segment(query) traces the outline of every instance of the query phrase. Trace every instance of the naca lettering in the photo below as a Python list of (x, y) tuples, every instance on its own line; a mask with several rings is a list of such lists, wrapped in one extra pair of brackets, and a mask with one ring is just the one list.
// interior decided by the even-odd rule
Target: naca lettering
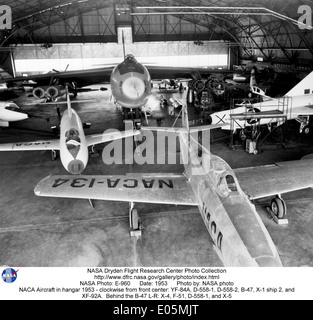
[(5, 5), (0, 5), (0, 30), (8, 29), (12, 29), (12, 11), (10, 7), (11, 6)]

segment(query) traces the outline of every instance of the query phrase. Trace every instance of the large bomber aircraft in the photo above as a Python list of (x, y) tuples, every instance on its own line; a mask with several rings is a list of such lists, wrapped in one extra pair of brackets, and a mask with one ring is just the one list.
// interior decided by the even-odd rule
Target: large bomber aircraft
[[(50, 175), (38, 183), (34, 191), (37, 196), (85, 199), (125, 201), (130, 203), (130, 225), (133, 229), (138, 227), (137, 212), (134, 206), (134, 202), (183, 205), (197, 205), (201, 215), (218, 253), (225, 266), (260, 267), (281, 267), (282, 264), (276, 248), (269, 234), (251, 201), (262, 197), (273, 196), (271, 208), (280, 218), (286, 214), (286, 206), (280, 195), (284, 193), (313, 186), (313, 164), (312, 159), (274, 164), (274, 165), (232, 170), (224, 160), (212, 154), (194, 138), (193, 134), (197, 128), (189, 128), (187, 109), (184, 105), (182, 109), (184, 128), (155, 128), (145, 127), (145, 130), (167, 131), (179, 136), (181, 155), (184, 160), (185, 170), (183, 174), (173, 174), (165, 173), (151, 174), (135, 173), (124, 175), (105, 176), (101, 175), (84, 175), (78, 176)], [(200, 146), (202, 154), (202, 161), (198, 156)], [(217, 126), (209, 126), (201, 129), (211, 129)]]
[(36, 151), (41, 150), (51, 150), (54, 159), (56, 155), (56, 151), (60, 151), (60, 157), (62, 164), (67, 171), (72, 174), (81, 174), (85, 168), (88, 162), (88, 155), (89, 157), (88, 147), (112, 140), (119, 139), (131, 136), (137, 135), (141, 132), (132, 129), (121, 132), (109, 132), (97, 135), (91, 135), (85, 136), (82, 122), (76, 111), (71, 108), (69, 94), (67, 94), (67, 110), (65, 110), (62, 116), (60, 126), (60, 139), (40, 141), (0, 144), (0, 151), (28, 151), (32, 150)]
[(286, 120), (296, 119), (300, 124), (300, 132), (305, 131), (305, 133), (309, 133), (309, 117), (313, 115), (313, 72), (308, 75), (294, 87), (282, 97), (276, 99), (266, 96), (264, 92), (258, 88), (254, 86), (251, 87), (253, 93), (261, 95), (264, 101), (258, 103), (248, 104), (243, 104), (231, 110), (225, 110), (212, 113), (209, 121), (213, 124), (225, 124), (222, 128), (224, 130), (241, 130), (248, 126), (270, 124), (275, 123), (282, 124), (284, 116)]
[[(202, 68), (176, 67), (157, 66), (153, 65), (149, 66), (144, 66), (136, 61), (139, 66), (132, 70), (131, 67), (134, 66), (134, 62), (131, 65), (127, 62), (133, 62), (128, 58), (132, 55), (127, 55), (117, 69), (113, 65), (104, 67), (82, 70), (77, 70), (60, 72), (56, 70), (52, 72), (44, 74), (32, 75), (28, 77), (23, 76), (19, 77), (0, 77), (0, 92), (8, 90), (13, 87), (33, 86), (33, 94), (37, 99), (48, 98), (56, 99), (59, 97), (65, 95), (65, 87), (68, 86), (69, 91), (76, 96), (78, 92), (88, 90), (84, 87), (95, 84), (115, 82), (119, 83), (121, 82), (114, 78), (120, 74), (118, 71), (122, 70), (122, 77), (126, 74), (132, 75), (136, 78), (136, 70), (144, 71), (143, 69), (147, 70), (150, 75), (149, 78), (156, 79), (169, 78), (173, 79), (182, 78), (201, 78), (200, 73), (203, 75), (209, 75), (213, 73), (228, 73), (228, 70), (218, 70)], [(128, 86), (133, 84), (128, 82)], [(146, 72), (144, 76), (146, 77)]]

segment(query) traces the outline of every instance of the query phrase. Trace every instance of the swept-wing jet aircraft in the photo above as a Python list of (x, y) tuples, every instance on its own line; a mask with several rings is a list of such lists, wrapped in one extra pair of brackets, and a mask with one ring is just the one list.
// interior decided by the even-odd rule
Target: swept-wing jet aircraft
[(85, 136), (81, 120), (76, 111), (71, 108), (69, 94), (67, 94), (67, 110), (65, 110), (62, 116), (60, 126), (60, 139), (40, 141), (0, 144), (0, 151), (10, 151), (51, 150), (54, 158), (56, 157), (56, 151), (60, 151), (60, 157), (62, 164), (67, 171), (72, 174), (81, 174), (87, 165), (89, 153), (88, 151), (88, 147), (112, 140), (119, 139), (131, 136), (137, 135), (141, 132), (130, 129), (123, 132), (109, 132), (97, 135), (91, 135)]
[[(286, 205), (279, 194), (313, 186), (313, 163), (312, 159), (275, 164), (271, 166), (265, 166), (232, 170), (224, 160), (212, 154), (194, 138), (193, 134), (199, 130), (205, 130), (215, 128), (215, 126), (189, 128), (187, 108), (182, 107), (184, 128), (155, 128), (145, 127), (141, 129), (150, 130), (167, 131), (179, 136), (180, 148), (185, 170), (183, 174), (151, 174), (135, 173), (123, 175), (105, 176), (100, 175), (76, 176), (52, 175), (45, 178), (37, 184), (34, 191), (37, 196), (41, 196), (86, 199), (125, 201), (130, 203), (130, 225), (133, 229), (138, 227), (137, 212), (134, 206), (134, 202), (185, 205), (194, 205), (198, 207), (206, 227), (225, 266), (281, 267), (282, 264), (274, 243), (250, 200), (274, 195), (271, 206), (272, 210), (280, 217), (286, 215)], [(202, 153), (202, 159), (198, 157), (199, 147)]]
[[(251, 87), (253, 93), (263, 96), (264, 101), (258, 103), (248, 104), (243, 104), (231, 110), (226, 110), (215, 112), (210, 115), (210, 120), (212, 124), (223, 124), (228, 123), (228, 125), (224, 125), (221, 129), (228, 130), (232, 130), (243, 129), (247, 126), (275, 123), (281, 124), (284, 116), (288, 120), (294, 119), (300, 123), (300, 132), (305, 131), (305, 133), (309, 133), (309, 117), (313, 115), (313, 71), (308, 75), (294, 87), (282, 97), (274, 99), (266, 96), (264, 92), (255, 86)], [(233, 127), (231, 124), (231, 120), (233, 120)]]
[[(34, 75), (27, 77), (15, 77), (3, 79), (0, 78), (0, 86), (3, 86), (3, 90), (8, 90), (12, 87), (21, 86), (33, 86), (33, 95), (39, 99), (46, 97), (54, 100), (65, 94), (65, 87), (68, 86), (70, 92), (76, 96), (78, 92), (88, 90), (84, 87), (95, 84), (104, 83), (115, 83), (118, 85), (132, 77), (137, 79), (127, 81), (123, 86), (123, 90), (127, 90), (125, 94), (131, 100), (136, 94), (138, 106), (139, 99), (138, 95), (142, 87), (140, 79), (144, 78), (151, 86), (151, 79), (163, 79), (168, 78), (172, 79), (185, 78), (201, 79), (201, 75), (207, 76), (213, 73), (224, 73), (230, 71), (224, 70), (218, 70), (202, 68), (176, 67), (171, 67), (150, 65), (144, 66), (135, 60), (134, 57), (130, 60), (131, 55), (127, 55), (124, 61), (117, 66), (107, 66), (99, 68), (59, 72), (59, 71), (44, 74)], [(133, 102), (128, 108), (136, 108)], [(119, 94), (118, 89), (114, 91), (119, 99)], [(137, 87), (132, 89), (135, 83)], [(149, 73), (148, 79), (146, 74)], [(138, 70), (140, 75), (138, 78)], [(144, 93), (148, 94), (148, 91)]]

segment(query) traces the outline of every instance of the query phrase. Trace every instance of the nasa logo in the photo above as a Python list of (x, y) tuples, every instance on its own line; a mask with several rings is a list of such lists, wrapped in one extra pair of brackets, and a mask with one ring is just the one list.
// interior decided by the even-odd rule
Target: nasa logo
[(2, 274), (2, 278), (4, 282), (9, 283), (13, 283), (17, 278), (17, 273), (19, 270), (16, 271), (12, 268), (5, 268), (7, 269), (3, 270)]
[(12, 11), (10, 6), (6, 5), (0, 5), (0, 30), (11, 29), (12, 29)]

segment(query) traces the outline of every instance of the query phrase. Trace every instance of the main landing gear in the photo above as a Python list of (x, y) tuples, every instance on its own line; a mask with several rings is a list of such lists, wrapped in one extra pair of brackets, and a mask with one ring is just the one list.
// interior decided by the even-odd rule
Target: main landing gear
[(288, 221), (286, 217), (287, 211), (286, 203), (285, 202), (281, 197), (282, 196), (278, 195), (276, 197), (272, 199), (270, 207), (267, 208), (267, 212), (268, 211), (270, 215), (277, 224), (288, 224)]
[(57, 151), (55, 150), (51, 150), (52, 154), (52, 160), (55, 161), (58, 157)]
[(133, 237), (141, 237), (141, 231), (142, 227), (141, 226), (141, 222), (138, 213), (138, 211), (135, 207), (134, 209), (134, 204), (135, 203), (131, 202), (129, 204), (129, 215), (130, 231), (130, 235)]

